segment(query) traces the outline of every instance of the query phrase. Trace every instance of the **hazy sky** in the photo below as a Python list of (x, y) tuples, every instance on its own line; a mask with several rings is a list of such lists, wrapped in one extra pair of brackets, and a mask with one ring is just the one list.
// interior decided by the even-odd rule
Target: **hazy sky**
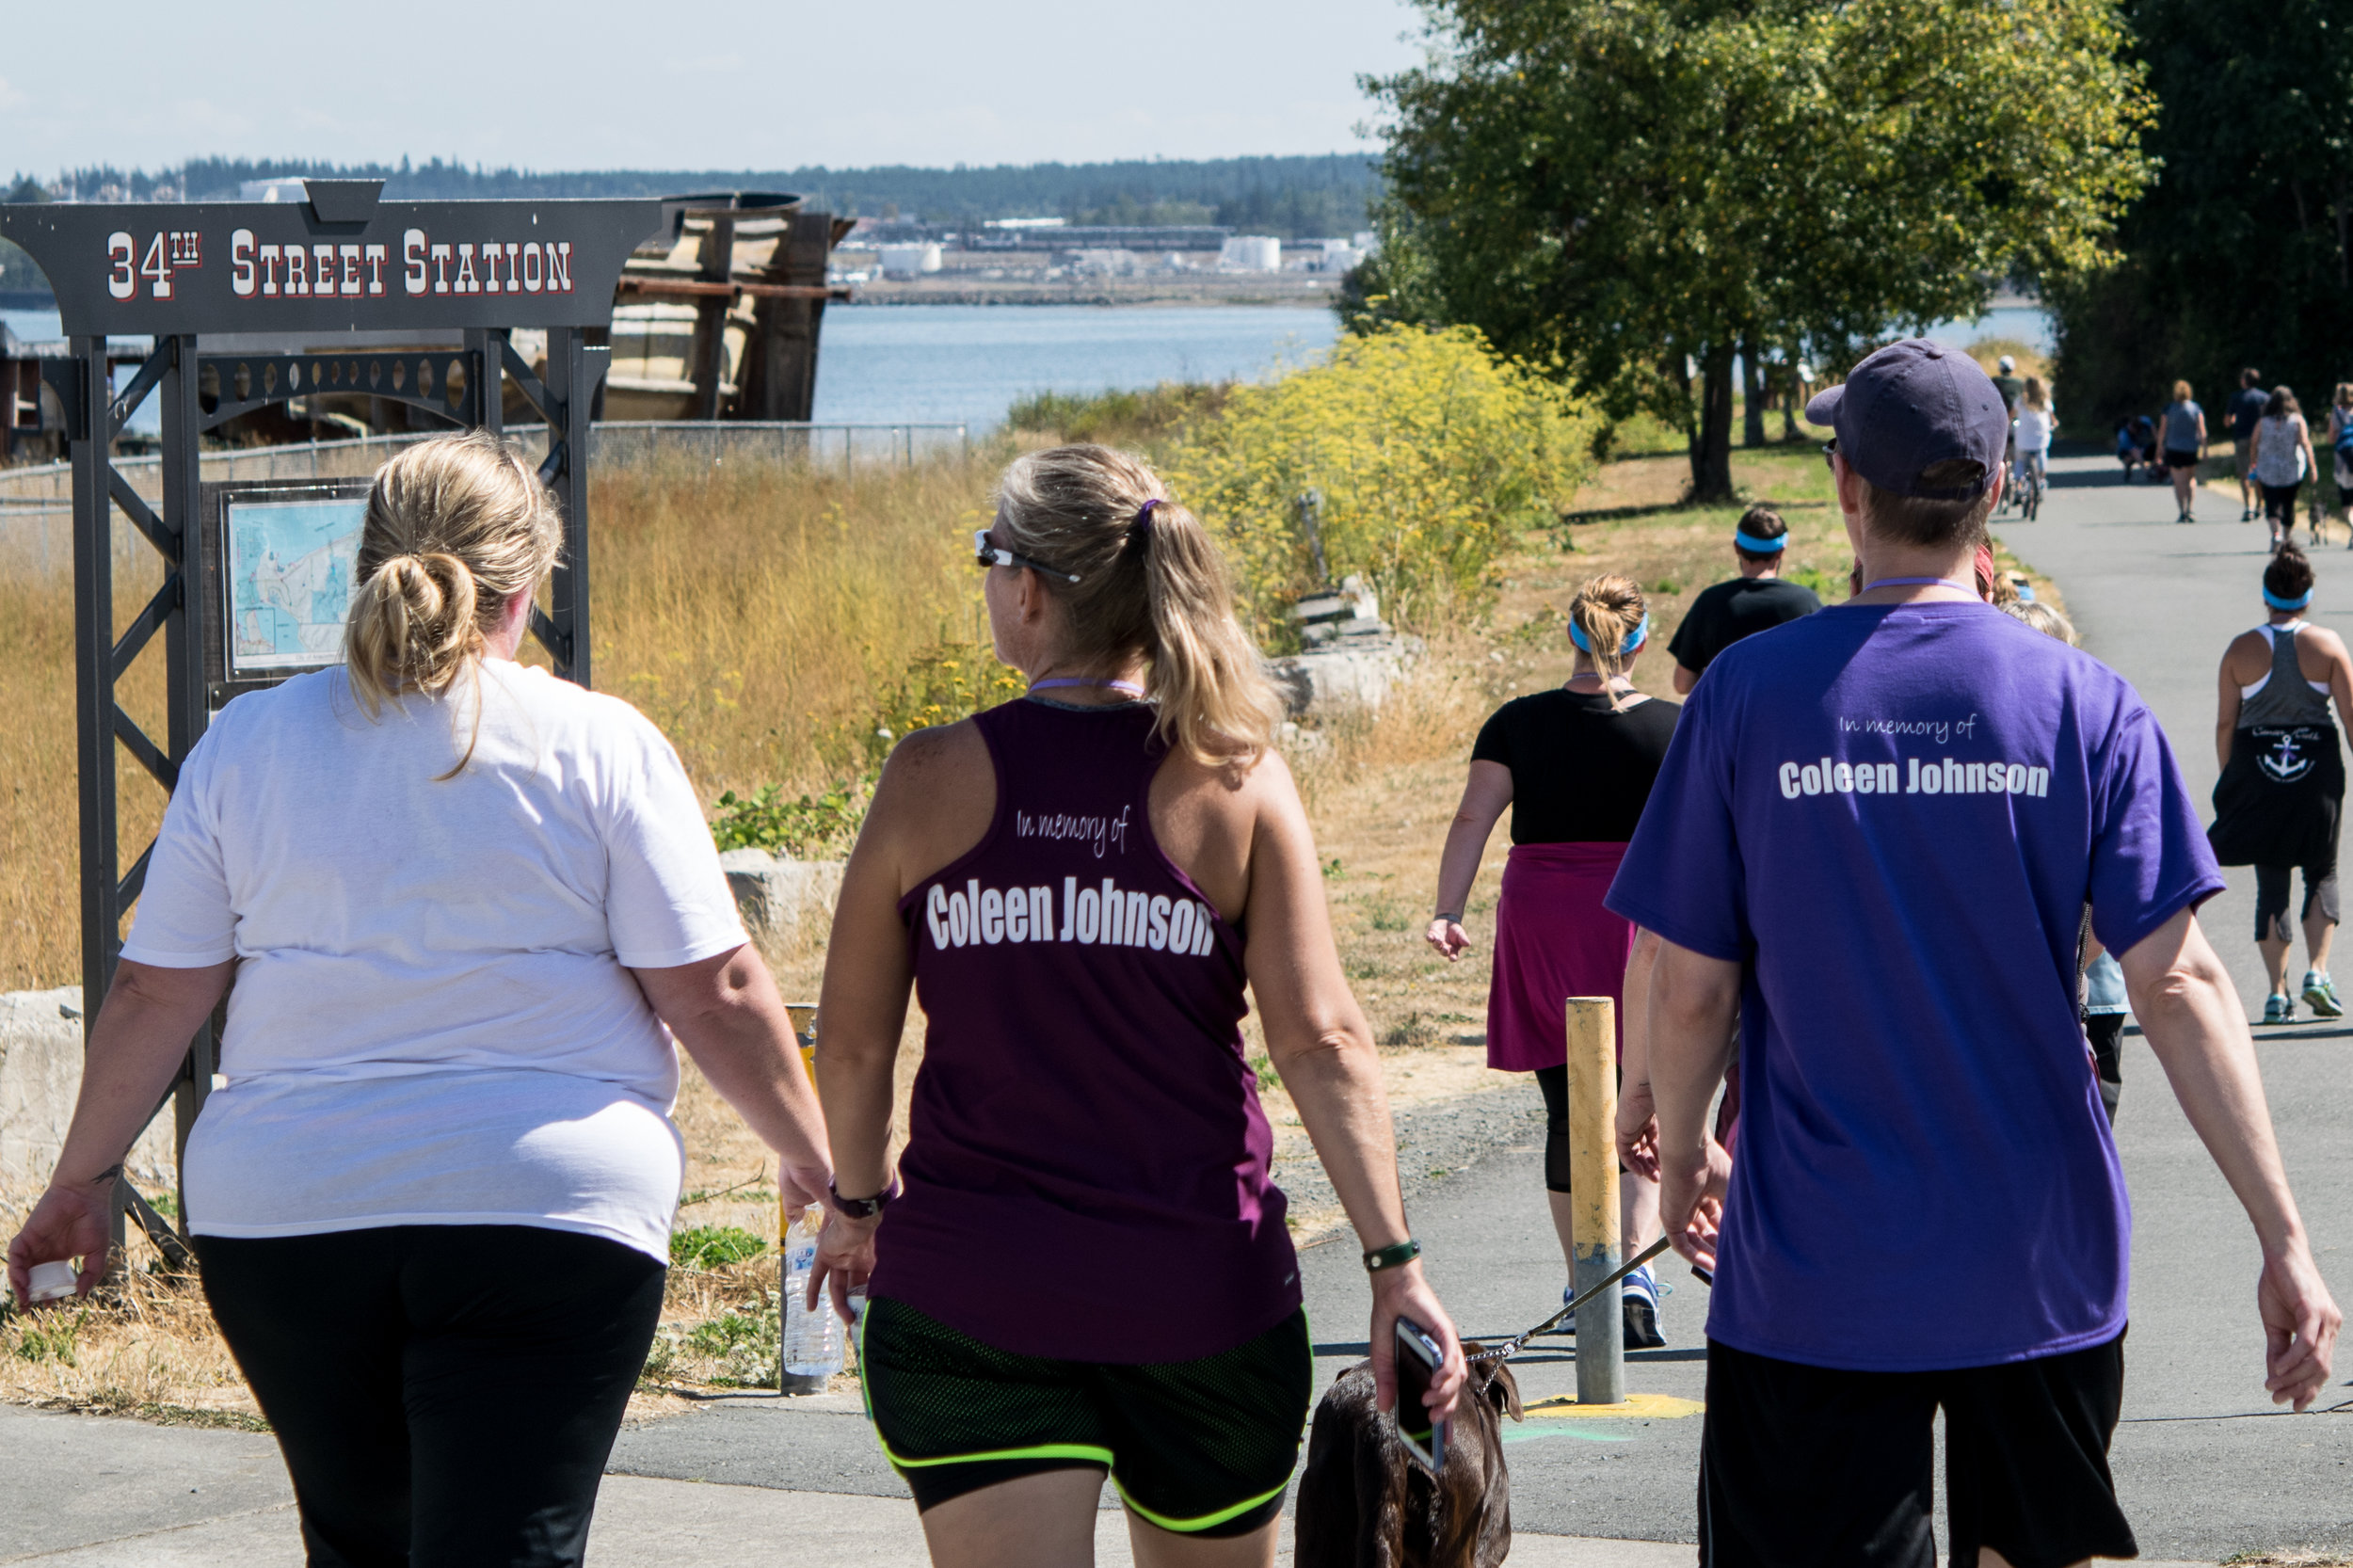
[(0, 31), (0, 168), (40, 172), (100, 163), (157, 168), (198, 154), (397, 160), (402, 155), (535, 168), (777, 168), (804, 165), (991, 163), (1321, 152), (1363, 146), (1353, 128), (1370, 114), (1354, 77), (1414, 64), (1418, 13), (1400, 0), (549, 0), (239, 6), (130, 0), (108, 7), (18, 4)]

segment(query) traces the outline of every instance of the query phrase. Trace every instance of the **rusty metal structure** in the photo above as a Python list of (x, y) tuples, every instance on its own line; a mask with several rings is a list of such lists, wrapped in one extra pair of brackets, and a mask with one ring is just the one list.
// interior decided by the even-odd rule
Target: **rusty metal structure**
[(612, 326), (613, 360), (600, 417), (620, 420), (806, 422), (811, 417), (824, 306), (850, 292), (825, 282), (832, 249), (852, 227), (851, 220), (805, 210), (798, 196), (724, 192), (664, 200), (665, 238), (639, 248), (623, 269)]

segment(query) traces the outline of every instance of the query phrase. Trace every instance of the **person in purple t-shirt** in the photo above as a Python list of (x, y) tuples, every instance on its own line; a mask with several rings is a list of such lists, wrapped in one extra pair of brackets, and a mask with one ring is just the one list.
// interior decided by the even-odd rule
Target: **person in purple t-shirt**
[[(1865, 584), (1856, 599), (1748, 639), (1724, 652), (1690, 697), (1607, 906), (1661, 936), (1650, 995), (1649, 1089), (1657, 1136), (1665, 1228), (1688, 1259), (1715, 1271), (1698, 1528), (1711, 1568), (1785, 1562), (1929, 1564), (1932, 1422), (1945, 1410), (1952, 1561), (2036, 1565), (2136, 1554), (2105, 1461), (2121, 1402), (2130, 1215), (2115, 1147), (2075, 1015), (2075, 941), (2087, 902), (2101, 943), (2120, 957), (2134, 1009), (2191, 1120), (2254, 1224), (2264, 1257), (2257, 1291), (2272, 1397), (2302, 1410), (2328, 1383), (2341, 1316), (2315, 1267), (2275, 1144), (2243, 1011), (2193, 912), (2223, 885), (2164, 733), (2121, 676), (1978, 600), (1966, 576), (1998, 491), (2007, 417), (1999, 393), (1968, 357), (1913, 339), (1877, 352), (1807, 410), (1837, 434), (1828, 452)], [(1729, 1161), (1703, 1130), (1737, 1012), (1743, 1101), (1738, 1155)]]

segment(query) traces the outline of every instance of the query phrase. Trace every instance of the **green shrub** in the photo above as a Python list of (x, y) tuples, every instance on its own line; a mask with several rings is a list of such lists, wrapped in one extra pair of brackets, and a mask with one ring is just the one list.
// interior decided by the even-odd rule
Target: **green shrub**
[(684, 1348), (719, 1365), (708, 1381), (719, 1385), (748, 1386), (773, 1385), (777, 1370), (781, 1345), (780, 1329), (781, 1295), (774, 1289), (764, 1292), (764, 1305), (749, 1310), (732, 1306), (719, 1317), (696, 1326), (686, 1336)]
[(699, 1226), (674, 1231), (670, 1244), (671, 1262), (676, 1266), (711, 1270), (729, 1266), (765, 1252), (767, 1244), (760, 1237), (736, 1226)]
[(1151, 447), (1177, 435), (1191, 422), (1218, 413), (1232, 391), (1230, 382), (1213, 384), (1163, 382), (1154, 388), (1083, 395), (1045, 392), (1016, 400), (1008, 410), (1005, 423), (1016, 431), (1057, 435), (1069, 441)]
[(721, 794), (711, 826), (719, 849), (756, 848), (795, 858), (838, 857), (846, 853), (863, 822), (870, 789), (865, 779), (840, 784), (820, 795), (803, 794), (792, 801), (783, 800), (779, 786), (767, 784), (744, 798), (730, 791)]
[(1311, 552), (1295, 518), (1295, 498), (1311, 488), (1321, 491), (1321, 532), (1330, 577), (1361, 575), (1375, 587), (1391, 617), (1415, 625), (1447, 603), (1484, 604), (1495, 589), (1498, 559), (1523, 529), (1552, 525), (1591, 470), (1597, 419), (1588, 408), (1528, 367), (1497, 356), (1475, 328), (1391, 327), (1340, 340), (1321, 360), (1266, 385), (1236, 387), (1219, 416), (1192, 424), (1166, 465), (1173, 490), (1221, 536), (1235, 565), (1246, 614), (1269, 646), (1289, 645), (1290, 606), (1314, 584)]

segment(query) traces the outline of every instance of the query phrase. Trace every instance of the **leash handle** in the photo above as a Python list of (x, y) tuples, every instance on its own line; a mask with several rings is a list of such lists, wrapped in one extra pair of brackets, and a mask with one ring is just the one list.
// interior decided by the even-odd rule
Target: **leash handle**
[(1640, 1254), (1601, 1281), (1569, 1302), (1555, 1315), (1496, 1349), (1482, 1352), (1467, 1359), (1471, 1361), (1502, 1360), (1517, 1353), (1527, 1341), (1550, 1330), (1572, 1316), (1602, 1292), (1665, 1252), (1670, 1244), (1669, 1239), (1663, 1235)]

